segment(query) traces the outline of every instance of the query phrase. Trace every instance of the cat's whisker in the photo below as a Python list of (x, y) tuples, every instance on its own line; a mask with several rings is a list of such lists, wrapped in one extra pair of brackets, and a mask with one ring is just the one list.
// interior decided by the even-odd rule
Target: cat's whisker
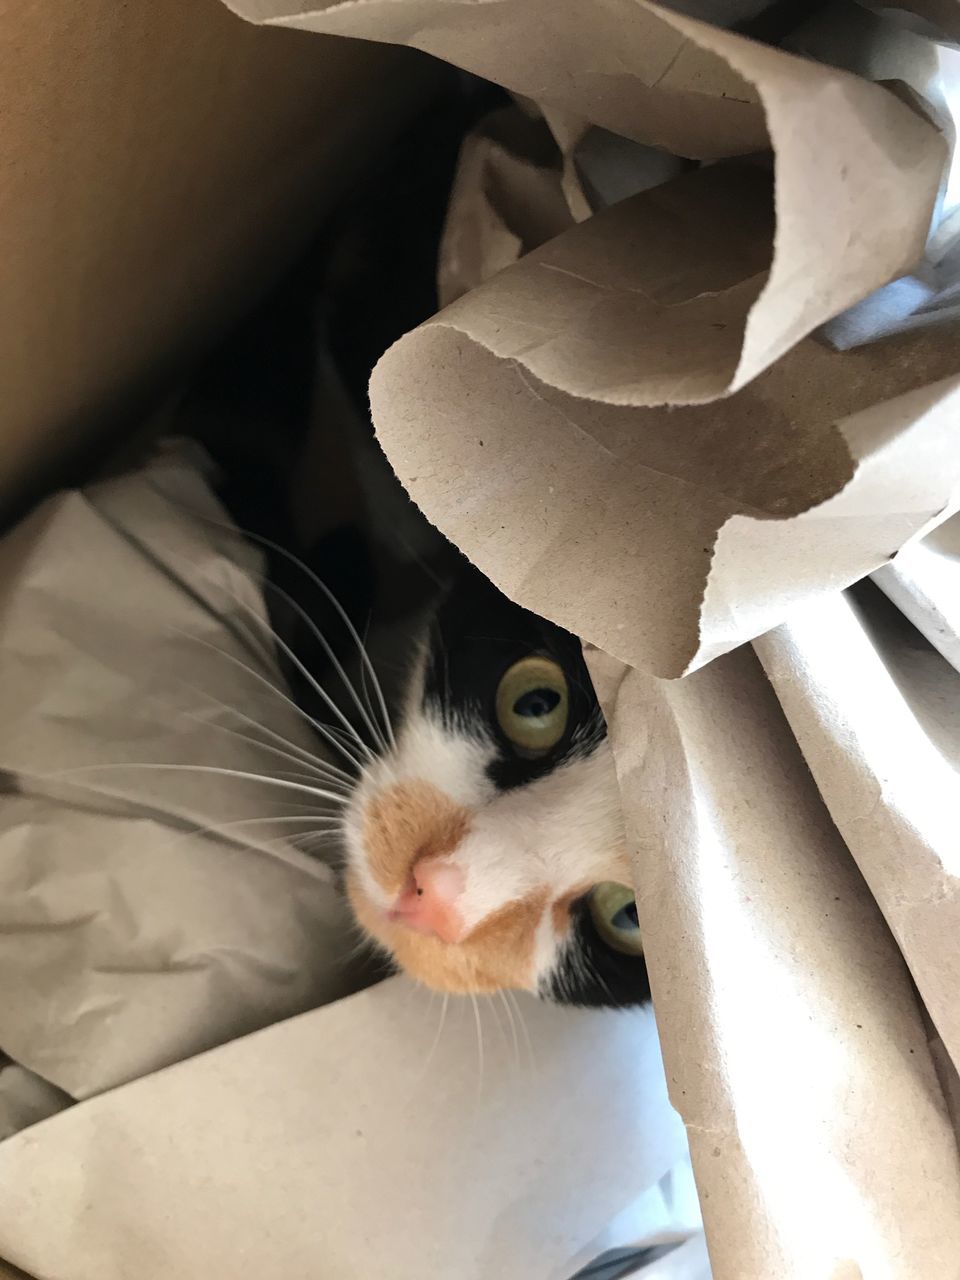
[(493, 998), (493, 996), (502, 996), (502, 991), (498, 990), (485, 997), (483, 1002), (485, 1008), (489, 1008), (496, 1023), (498, 1033), (503, 1042), (504, 1050), (509, 1043), (508, 1038), (500, 1012), (500, 1006)]
[(366, 648), (348, 614), (334, 594), (310, 568), (298, 557), (284, 548), (248, 531), (243, 532), (282, 555), (291, 563), (300, 568), (324, 595), (340, 617), (356, 647), (363, 666), (368, 672), (376, 694), (385, 730), (391, 746), (396, 746), (395, 734), (380, 681)]
[[(228, 596), (249, 612), (250, 617), (263, 627), (267, 634), (271, 635), (279, 648), (294, 665), (328, 709), (355, 741), (367, 758), (373, 758), (370, 750), (360, 737), (355, 728), (330, 695), (314, 676), (292, 648), (251, 605), (234, 592), (227, 590)], [(264, 585), (269, 586), (284, 599), (297, 609), (312, 628), (325, 649), (332, 664), (340, 675), (342, 670), (329, 645), (307, 615), (285, 591), (264, 579)], [(382, 738), (378, 739), (376, 731), (372, 724), (368, 726), (374, 735), (374, 743), (385, 747)], [(344, 673), (341, 677), (356, 702), (356, 696)]]
[(322, 593), (337, 612), (357, 648), (362, 662), (368, 670), (376, 692), (386, 732), (391, 744), (395, 747), (395, 736), (381, 685), (374, 667), (358, 634), (346, 611), (334, 594), (310, 568), (298, 556), (266, 537), (251, 530), (217, 520), (191, 509), (176, 501), (158, 485), (154, 483), (153, 487), (169, 504), (186, 511), (197, 521), (220, 528), (234, 537), (245, 537), (281, 556), (298, 568)]
[[(289, 739), (250, 717), (238, 708), (231, 705), (214, 696), (207, 691), (186, 681), (181, 681), (184, 686), (267, 736), (273, 741), (278, 742), (290, 750), (289, 759), (299, 758), (320, 774), (328, 774), (341, 780), (347, 785), (352, 785), (351, 775), (331, 762), (310, 752)], [(245, 737), (236, 730), (212, 721), (206, 721), (194, 714), (194, 718), (231, 732), (239, 737)], [(246, 736), (246, 740), (257, 744), (257, 739), (251, 736)]]
[(515, 992), (505, 989), (505, 997), (513, 1007), (516, 1014), (520, 1030), (526, 1043), (527, 1050), (530, 1067), (534, 1073), (538, 1072), (538, 1068), (529, 1031)]
[[(388, 744), (383, 732), (373, 720), (372, 708), (368, 712), (329, 642), (303, 607), (288, 593), (265, 577), (262, 584), (271, 590), (294, 609), (310, 629), (319, 643), (368, 729), (375, 744), (383, 751), (387, 750)], [(303, 673), (317, 691), (321, 691), (318, 684), (289, 646), (270, 628), (272, 634), (283, 650)], [(331, 709), (335, 706), (330, 700)]]
[(507, 1000), (505, 992), (501, 989), (498, 994), (506, 1015), (511, 1034), (514, 1054), (514, 1060), (515, 1070), (519, 1071), (520, 1066), (519, 1042), (514, 1015), (510, 1005)]
[[(438, 1025), (433, 1041), (421, 1068), (420, 1079), (426, 1074), (438, 1048), (445, 1025), (449, 1004), (450, 997), (448, 992), (444, 992)], [(431, 1010), (434, 1005), (431, 1001)]]
[[(351, 762), (356, 769), (361, 770), (363, 766), (363, 760), (348, 747), (326, 726), (322, 724), (298, 706), (296, 702), (264, 676), (234, 655), (202, 638), (174, 628), (181, 636), (217, 654), (245, 672), (270, 691), (276, 697), (291, 708), (308, 723), (326, 741)], [(351, 730), (352, 735), (362, 748), (366, 757), (370, 758), (369, 750)]]
[(237, 738), (273, 755), (300, 765), (300, 770), (282, 769), (274, 771), (273, 776), (295, 780), (316, 782), (346, 798), (350, 793), (350, 788), (333, 775), (327, 775), (319, 770), (307, 766), (295, 756), (278, 748), (273, 747), (227, 726), (208, 721), (201, 717), (184, 712), (185, 717), (203, 725), (217, 728)]
[(476, 993), (470, 992), (476, 1030), (478, 1055), (478, 1099), (482, 1092), (484, 1069), (484, 1056), (482, 1022)]
[[(309, 628), (319, 643), (370, 732), (374, 743), (382, 750), (386, 750), (387, 744), (382, 733), (364, 707), (329, 642), (303, 607), (289, 593), (262, 574), (255, 574), (262, 587), (270, 590), (296, 612)], [(353, 728), (327, 692), (319, 683), (293, 649), (258, 611), (237, 592), (224, 583), (220, 583), (221, 588), (230, 599), (248, 614), (250, 619), (270, 637), (310, 684), (328, 708), (346, 727)]]
[[(361, 663), (360, 670), (360, 679), (361, 691), (364, 703), (368, 710), (371, 716), (375, 715), (374, 709), (371, 700), (369, 687), (367, 681), (367, 674), (366, 665)], [(367, 649), (368, 639), (371, 616), (368, 614), (367, 622), (365, 626), (362, 641), (365, 652)], [(386, 749), (386, 743), (383, 748)]]
[(74, 776), (98, 772), (124, 770), (166, 772), (189, 772), (236, 778), (293, 790), (333, 802), (340, 807), (344, 804), (343, 796), (303, 783), (289, 781), (269, 775), (223, 767), (185, 763), (117, 762), (95, 764), (33, 774), (36, 780), (53, 781), (69, 780)]
[[(251, 818), (231, 820), (220, 823), (201, 823), (177, 833), (177, 838), (161, 845), (156, 852), (168, 852), (198, 835), (221, 835), (256, 825), (297, 823), (308, 824), (315, 828), (319, 825), (333, 819), (312, 817), (308, 815), (296, 816), (259, 816)], [(263, 851), (266, 846), (281, 842), (285, 845), (293, 845), (297, 837), (278, 837), (265, 841), (260, 845), (247, 845), (243, 847), (254, 853)], [(280, 856), (280, 860), (302, 868), (302, 864), (297, 860), (286, 859)], [(308, 832), (304, 835), (322, 834), (318, 832)], [(270, 849), (270, 856), (278, 856)], [(319, 878), (327, 880), (328, 876), (324, 875)]]

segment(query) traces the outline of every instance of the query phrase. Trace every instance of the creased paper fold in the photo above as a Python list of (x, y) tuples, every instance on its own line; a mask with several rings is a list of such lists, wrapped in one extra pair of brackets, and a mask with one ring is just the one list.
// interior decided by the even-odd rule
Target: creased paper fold
[(746, 646), (680, 682), (644, 676), (593, 650), (587, 656), (608, 721), (635, 864), (638, 910), (673, 1101), (687, 1125), (715, 1276), (804, 1280), (848, 1276), (954, 1280), (960, 1272), (960, 1172), (956, 1139), (927, 1045), (927, 1033), (902, 958), (822, 801), (757, 658)]
[(311, 829), (306, 788), (294, 792), (261, 781), (307, 765), (320, 751), (300, 716), (276, 689), (277, 670), (268, 653), (258, 557), (220, 527), (183, 514), (176, 501), (214, 521), (224, 517), (188, 458), (172, 453), (142, 471), (88, 491), (55, 497), (0, 544), (0, 719), (0, 779), (0, 1050), (51, 1084), (81, 1099), (356, 988), (356, 975), (343, 959), (354, 950), (353, 926), (329, 870), (299, 843)]
[[(524, 254), (557, 220), (542, 207), (556, 198), (556, 175), (499, 155), (497, 165), (510, 167), (510, 190), (498, 196), (474, 141), (465, 152), (440, 265), (445, 297), (463, 293), (455, 278), (485, 281), (389, 350), (374, 374), (370, 396), (379, 439), (402, 481), (428, 516), (508, 593), (636, 667), (677, 677), (775, 624), (798, 602), (861, 578), (957, 504), (960, 470), (950, 433), (960, 353), (942, 334), (868, 351), (841, 366), (807, 335), (913, 265), (924, 250), (947, 151), (935, 128), (882, 85), (756, 43), (650, 4), (552, 7), (548, 18), (535, 0), (489, 5), (353, 2), (321, 7), (262, 0), (232, 6), (252, 20), (415, 45), (495, 81), (537, 104), (560, 139), (567, 165), (591, 125), (686, 156), (731, 157), (773, 148), (773, 185), (760, 166), (711, 165), (609, 207)], [(539, 236), (516, 230), (522, 188)], [(908, 455), (910, 474), (901, 496), (890, 490)], [(489, 261), (472, 265), (465, 244)]]

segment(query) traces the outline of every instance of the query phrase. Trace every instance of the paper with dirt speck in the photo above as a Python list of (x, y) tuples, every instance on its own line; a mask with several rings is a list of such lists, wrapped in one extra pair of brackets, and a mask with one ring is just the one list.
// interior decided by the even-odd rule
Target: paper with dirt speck
[(826, 809), (756, 654), (745, 646), (682, 681), (664, 681), (641, 674), (594, 650), (586, 654), (608, 721), (635, 864), (638, 907), (672, 1100), (686, 1122), (715, 1277), (805, 1280), (884, 1276), (894, 1280), (960, 1276), (960, 1167), (955, 1136), (928, 1047), (926, 1028), (900, 953)]
[[(757, 166), (712, 165), (603, 210), (509, 265), (527, 247), (505, 215), (523, 175), (512, 169), (513, 193), (496, 208), (474, 160), (474, 254), (489, 249), (487, 271), (473, 264), (466, 277), (485, 281), (388, 351), (373, 377), (370, 399), (380, 439), (401, 480), (428, 516), (509, 594), (642, 670), (675, 677), (773, 626), (798, 602), (861, 578), (960, 502), (960, 468), (952, 444), (960, 355), (943, 333), (869, 351), (842, 365), (807, 335), (916, 263), (924, 248), (947, 151), (936, 130), (884, 87), (648, 4), (544, 7), (534, 0), (464, 6), (447, 0), (290, 5), (289, 0), (233, 0), (232, 7), (251, 20), (414, 45), (509, 87), (541, 108), (568, 159), (591, 127), (690, 157), (724, 159), (773, 148), (773, 181)], [(471, 217), (460, 187), (446, 241), (467, 262), (461, 233)], [(556, 179), (541, 170), (526, 174), (527, 191), (551, 192)]]

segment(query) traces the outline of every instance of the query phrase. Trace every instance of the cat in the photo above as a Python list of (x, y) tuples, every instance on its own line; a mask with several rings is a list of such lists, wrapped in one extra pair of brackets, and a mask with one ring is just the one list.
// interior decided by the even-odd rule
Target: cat
[[(473, 119), (489, 110), (489, 85), (466, 96), (459, 89), (430, 112), (318, 243), (309, 264), (299, 263), (282, 288), (242, 325), (194, 383), (180, 408), (179, 428), (201, 440), (223, 473), (220, 497), (238, 526), (268, 540), (266, 598), (273, 630), (284, 640), (277, 658), (294, 699), (308, 718), (329, 729), (324, 750), (338, 750), (328, 699), (365, 739), (338, 762), (349, 776), (340, 849), (344, 887), (362, 931), (389, 963), (442, 992), (480, 993), (520, 987), (562, 1004), (620, 1007), (646, 1003), (649, 993), (614, 767), (601, 712), (576, 637), (511, 602), (427, 523), (405, 494), (372, 438), (366, 394), (371, 365), (390, 342), (437, 309), (434, 275), (437, 247), (460, 140)], [(317, 635), (333, 646), (344, 666), (352, 646), (330, 597), (336, 597), (367, 642), (369, 669), (349, 669), (355, 685), (374, 671), (391, 710), (392, 732), (369, 733)], [(403, 660), (411, 636), (422, 637), (413, 662)]]
[(576, 637), (512, 602), (465, 560), (426, 625), (397, 708), (393, 732), (358, 772), (343, 817), (343, 869), (347, 894), (360, 927), (398, 967), (436, 991), (485, 994), (505, 988), (524, 989), (561, 1004), (624, 1007), (646, 1002), (649, 992), (615, 772), (604, 720)]

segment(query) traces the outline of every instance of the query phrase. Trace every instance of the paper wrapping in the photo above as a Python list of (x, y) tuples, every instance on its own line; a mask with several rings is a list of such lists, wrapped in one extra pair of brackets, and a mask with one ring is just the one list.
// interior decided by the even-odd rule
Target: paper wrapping
[[(571, 5), (544, 16), (537, 5), (341, 4), (322, 9), (263, 1), (232, 6), (252, 20), (414, 44), (533, 99), (568, 143), (593, 125), (688, 156), (728, 157), (772, 146), (776, 176), (772, 196), (757, 173), (696, 172), (602, 212), (508, 267), (396, 345), (379, 365), (370, 388), (378, 434), (403, 483), (432, 520), (508, 593), (636, 666), (664, 676), (678, 676), (777, 623), (785, 610), (814, 591), (846, 585), (873, 569), (957, 502), (958, 465), (949, 439), (960, 356), (939, 336), (864, 354), (855, 370), (803, 337), (913, 264), (923, 251), (946, 151), (937, 131), (881, 87), (644, 3), (620, 11)], [(891, 511), (888, 487), (902, 472), (905, 455), (920, 462)], [(511, 247), (501, 238), (494, 265), (501, 267)], [(729, 407), (712, 403), (746, 386)]]
[(687, 1125), (715, 1275), (739, 1277), (953, 1277), (960, 1274), (960, 1168), (955, 1137), (927, 1048), (927, 1036), (902, 959), (832, 822), (756, 656), (743, 648), (681, 682), (657, 681), (593, 650), (587, 656), (607, 717), (636, 865), (639, 913), (673, 1101)]
[(399, 978), (349, 998), (365, 974), (354, 960), (357, 937), (317, 845), (299, 846), (297, 835), (316, 826), (317, 805), (303, 792), (279, 800), (257, 775), (303, 779), (320, 749), (285, 695), (267, 632), (260, 556), (235, 535), (208, 489), (201, 458), (179, 445), (146, 467), (91, 489), (54, 498), (0, 545), (0, 711), (4, 720), (0, 822), (0, 1174), (0, 1260), (47, 1280), (187, 1280), (252, 1272), (263, 1280), (387, 1276), (420, 1280), (526, 1273), (561, 1280), (603, 1248), (698, 1235), (696, 1195), (676, 1193), (688, 1151), (682, 1121), (669, 1105), (652, 1011), (578, 1013), (535, 1001), (445, 1002)]
[[(932, 1030), (898, 946), (908, 940), (906, 900), (934, 916), (938, 847), (911, 846), (909, 872), (888, 860), (904, 817), (911, 771), (848, 837), (851, 776), (864, 796), (884, 763), (847, 731), (869, 700), (848, 704), (835, 669), (826, 696), (795, 653), (783, 660), (775, 693), (754, 653), (739, 647), (811, 607), (837, 607), (835, 593), (903, 553), (903, 564), (960, 502), (960, 455), (956, 447), (960, 360), (956, 328), (913, 334), (840, 354), (811, 336), (919, 262), (941, 194), (947, 150), (915, 96), (910, 107), (888, 88), (744, 40), (647, 4), (577, 5), (344, 2), (324, 8), (283, 0), (231, 0), (249, 19), (411, 44), (497, 82), (540, 109), (556, 138), (571, 226), (554, 237), (519, 234), (488, 175), (495, 161), (464, 158), (444, 246), (460, 245), (451, 305), (384, 355), (370, 386), (377, 433), (401, 480), (428, 516), (513, 598), (584, 636), (608, 720), (636, 862), (641, 919), (672, 1097), (688, 1125), (714, 1274), (721, 1280), (960, 1276), (960, 1190), (949, 1045), (942, 947), (952, 916), (929, 939), (912, 927), (905, 960), (934, 1000)], [(575, 165), (576, 150), (595, 129), (711, 164), (596, 212)], [(955, 788), (939, 738), (922, 753), (937, 765), (939, 808)], [(728, 161), (770, 149), (773, 173)], [(527, 178), (529, 190), (557, 181), (549, 164)], [(885, 831), (885, 847), (867, 851), (867, 832)], [(487, 238), (467, 240), (471, 217)], [(926, 720), (909, 740), (925, 742)]]
[(567, 1280), (580, 1249), (683, 1157), (683, 1127), (668, 1105), (652, 1013), (562, 1010), (522, 996), (515, 1012), (523, 1021), (516, 1048), (502, 1009), (481, 1000), (482, 1064), (472, 1008), (464, 1002), (454, 1002), (440, 1031), (440, 1005), (426, 992), (398, 978), (105, 1094), (0, 1144), (0, 1257), (44, 1280), (195, 1280), (251, 1274), (262, 1280), (372, 1279), (411, 1280), (485, 1280), (494, 1275)]
[(960, 671), (960, 534), (960, 518), (954, 517), (923, 538), (903, 548), (896, 558), (873, 574), (874, 580), (898, 608), (956, 669)]
[[(343, 963), (356, 938), (329, 869), (296, 840), (311, 831), (309, 794), (262, 785), (260, 774), (300, 770), (318, 749), (297, 713), (268, 687), (277, 675), (264, 655), (265, 619), (257, 556), (235, 537), (201, 521), (224, 518), (189, 458), (173, 454), (131, 477), (52, 500), (0, 544), (0, 717), (4, 721), (0, 768), (8, 772), (0, 813), (0, 1047), (15, 1061), (73, 1097), (86, 1097), (265, 1024), (354, 990), (357, 978)], [(200, 518), (183, 516), (177, 501), (200, 513)]]
[[(957, 822), (957, 798), (960, 785), (960, 675), (877, 590), (856, 589), (854, 594), (831, 596), (795, 612), (788, 621), (756, 642), (757, 651), (820, 791), (906, 959), (928, 1011), (953, 1062), (960, 1062), (960, 944), (960, 833)], [(954, 587), (960, 590), (960, 562), (953, 561)]]

